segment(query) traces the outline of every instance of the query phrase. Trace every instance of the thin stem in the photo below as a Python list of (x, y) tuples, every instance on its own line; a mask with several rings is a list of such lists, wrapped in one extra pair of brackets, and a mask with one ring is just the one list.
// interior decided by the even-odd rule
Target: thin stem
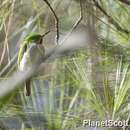
[(66, 39), (67, 41), (68, 38), (77, 27), (79, 25), (83, 18), (83, 11), (81, 3), (81, 0), (80, 1), (80, 17), (79, 18), (73, 26), (69, 33), (67, 34), (60, 44), (64, 43)]
[(108, 21), (116, 27), (116, 29), (126, 34), (127, 36), (130, 32), (126, 29), (122, 28), (113, 18), (109, 15), (108, 14), (99, 4), (96, 0), (93, 0), (93, 2), (94, 2), (96, 7), (108, 18)]
[(55, 26), (57, 34), (56, 41), (57, 39), (57, 45), (59, 41), (59, 21), (58, 17), (55, 12), (54, 10), (48, 1), (49, 0), (43, 0), (47, 5), (53, 14), (55, 18)]
[(45, 37), (49, 32), (50, 34), (50, 30), (41, 35), (43, 39), (43, 37)]

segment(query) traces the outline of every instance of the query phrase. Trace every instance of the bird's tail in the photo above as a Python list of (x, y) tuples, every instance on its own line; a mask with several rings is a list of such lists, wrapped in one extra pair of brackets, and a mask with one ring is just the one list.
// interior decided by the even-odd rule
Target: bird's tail
[(30, 96), (31, 94), (31, 81), (32, 80), (28, 79), (25, 84), (26, 86), (26, 96)]

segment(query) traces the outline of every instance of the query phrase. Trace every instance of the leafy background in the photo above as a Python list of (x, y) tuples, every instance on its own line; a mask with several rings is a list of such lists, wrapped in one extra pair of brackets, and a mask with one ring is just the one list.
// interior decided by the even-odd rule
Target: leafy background
[[(130, 97), (129, 60), (130, 50), (129, 52), (130, 44), (129, 40), (130, 30), (130, 10), (129, 1), (125, 0), (64, 0), (0, 0), (0, 78), (1, 82), (0, 83), (1, 90), (0, 95), (0, 125), (1, 129), (18, 130), (67, 130), (79, 130), (86, 129), (84, 130), (97, 129), (114, 130), (119, 129), (126, 130), (130, 128), (118, 128), (113, 126), (112, 128), (97, 128), (83, 127), (82, 122), (87, 119), (94, 120), (130, 120), (129, 118), (130, 104), (129, 106)], [(56, 56), (52, 53), (53, 58), (43, 62), (45, 66), (41, 69), (40, 73), (32, 77), (32, 93), (30, 97), (25, 96), (24, 87), (24, 82), (15, 86), (13, 90), (10, 90), (10, 82), (15, 83), (15, 80), (8, 81), (17, 70), (17, 55), (19, 48), (27, 34), (31, 32), (37, 32), (41, 34), (49, 30), (52, 31), (44, 38), (43, 43), (47, 51), (53, 48), (56, 44), (56, 35), (59, 35), (59, 44), (63, 42), (60, 52), (59, 54), (56, 48)], [(2, 88), (3, 86), (8, 93), (4, 94)], [(64, 42), (64, 37), (68, 42)], [(17, 82), (22, 77), (18, 77)], [(55, 14), (58, 18), (57, 22)], [(84, 38), (88, 40), (83, 41)], [(53, 10), (50, 9), (51, 6)]]

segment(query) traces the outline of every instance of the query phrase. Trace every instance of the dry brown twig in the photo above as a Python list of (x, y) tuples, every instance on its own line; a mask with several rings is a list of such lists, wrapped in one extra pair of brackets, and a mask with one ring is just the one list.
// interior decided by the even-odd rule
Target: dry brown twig
[(53, 14), (55, 19), (55, 24), (57, 35), (56, 39), (57, 41), (57, 45), (59, 41), (59, 19), (54, 10), (48, 1), (49, 0), (43, 0), (47, 5)]

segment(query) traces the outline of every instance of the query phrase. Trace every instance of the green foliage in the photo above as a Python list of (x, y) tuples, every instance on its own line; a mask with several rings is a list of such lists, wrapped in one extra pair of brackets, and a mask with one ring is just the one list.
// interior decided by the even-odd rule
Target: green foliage
[[(20, 92), (16, 94), (17, 90), (15, 90), (0, 99), (0, 116), (6, 115), (7, 116), (13, 115), (18, 116), (23, 120), (30, 114), (40, 114), (47, 120), (47, 124), (31, 129), (34, 130), (39, 130), (43, 129), (52, 130), (66, 130), (75, 129), (76, 126), (81, 126), (82, 120), (86, 119), (97, 120), (104, 120), (108, 119), (119, 120), (127, 119), (127, 116), (130, 111), (129, 103), (130, 101), (130, 83), (129, 76), (130, 72), (129, 68), (130, 44), (129, 40), (130, 34), (127, 34), (122, 31), (112, 23), (110, 17), (122, 28), (129, 31), (130, 16), (129, 13), (129, 7), (116, 0), (101, 0), (99, 3), (109, 16), (109, 17), (95, 7), (94, 3), (92, 3), (93, 8), (95, 9), (87, 11), (83, 8), (83, 16), (82, 21), (77, 28), (74, 28), (74, 32), (81, 31), (88, 31), (88, 21), (95, 24), (94, 25), (97, 35), (95, 43), (86, 43), (85, 47), (76, 51), (73, 51), (65, 56), (50, 60), (49, 63), (44, 62), (46, 66), (43, 72), (47, 70), (47, 72), (32, 78), (32, 97), (26, 97), (23, 90), (19, 90)], [(8, 52), (4, 57), (4, 64), (7, 65), (2, 71), (8, 66), (13, 58), (15, 52), (19, 47), (18, 56), (18, 65), (19, 65), (27, 45), (38, 41), (41, 37), (40, 33), (48, 30), (54, 30), (48, 40), (44, 40), (46, 47), (50, 49), (55, 44), (53, 36), (57, 30), (55, 29), (56, 23), (55, 18), (43, 2), (45, 1), (35, 0), (18, 0), (20, 1), (12, 0), (1, 1), (0, 8), (0, 42), (0, 52), (4, 53), (3, 48)], [(72, 1), (48, 0), (54, 9), (59, 19), (59, 26), (60, 34), (66, 34), (76, 22), (82, 12), (80, 12), (79, 1), (75, 0)], [(17, 66), (13, 65), (9, 68), (9, 72), (15, 72)], [(7, 78), (5, 74), (2, 78)], [(25, 126), (24, 130), (29, 130)], [(91, 37), (90, 39), (95, 39), (95, 37)], [(38, 33), (32, 33), (30, 32), (40, 32)], [(19, 102), (15, 101), (15, 97)], [(7, 111), (4, 111), (5, 107)], [(81, 2), (86, 2), (85, 0)], [(91, 2), (90, 3), (89, 2), (91, 8)], [(82, 3), (83, 6), (85, 3)]]

